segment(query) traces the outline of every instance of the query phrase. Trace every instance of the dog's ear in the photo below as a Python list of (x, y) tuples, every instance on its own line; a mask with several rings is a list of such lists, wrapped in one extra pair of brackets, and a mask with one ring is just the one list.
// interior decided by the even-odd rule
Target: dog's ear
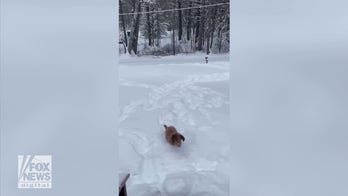
[(185, 137), (184, 136), (180, 134), (181, 139), (184, 141), (185, 141)]

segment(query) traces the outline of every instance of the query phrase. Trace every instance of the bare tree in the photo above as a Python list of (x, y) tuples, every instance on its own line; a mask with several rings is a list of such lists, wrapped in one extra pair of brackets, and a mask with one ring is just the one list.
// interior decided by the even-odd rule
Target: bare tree
[[(202, 48), (204, 43), (204, 39), (205, 23), (205, 9), (206, 8), (202, 7), (200, 13), (201, 13), (200, 16), (199, 32), (198, 39), (198, 48), (197, 46), (198, 51), (200, 51), (204, 48)], [(205, 0), (201, 0), (202, 4), (203, 7), (205, 4)]]
[(182, 9), (182, 4), (181, 0), (178, 0), (178, 40), (181, 41), (182, 39), (183, 30), (182, 23), (182, 12), (181, 7)]
[(132, 51), (136, 54), (137, 54), (138, 50), (137, 52), (138, 42), (139, 32), (140, 18), (141, 14), (139, 14), (141, 10), (141, 1), (139, 0), (133, 0), (134, 4), (134, 6), (132, 7), (137, 8), (133, 10), (136, 12), (137, 12), (133, 18), (132, 28), (130, 36), (128, 51), (131, 55)]
[(122, 15), (123, 13), (123, 5), (121, 0), (119, 0), (119, 11), (121, 15), (121, 18), (120, 16), (123, 31), (124, 35), (124, 42), (127, 48), (128, 44), (127, 35), (125, 22), (124, 15)]
[[(145, 55), (154, 54), (157, 50), (164, 54), (175, 54), (183, 52), (192, 52), (199, 51), (207, 53), (220, 53), (229, 51), (229, 5), (228, 7), (229, 0), (119, 0), (120, 10), (120, 28), (124, 31), (119, 33), (122, 39), (127, 45), (127, 49), (129, 53), (134, 53), (138, 55)], [(171, 40), (172, 43), (162, 42), (163, 39)], [(139, 45), (140, 40), (144, 40), (145, 45)]]
[(152, 22), (150, 18), (150, 3), (148, 3), (150, 2), (146, 3), (146, 10), (147, 14), (146, 12), (147, 28), (148, 44), (150, 46), (152, 46), (152, 24), (151, 24)]

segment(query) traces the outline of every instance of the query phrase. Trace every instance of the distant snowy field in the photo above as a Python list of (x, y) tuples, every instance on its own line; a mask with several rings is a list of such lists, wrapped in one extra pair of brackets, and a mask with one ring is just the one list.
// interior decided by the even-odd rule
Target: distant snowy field
[[(229, 141), (228, 137), (229, 121), (229, 55), (214, 55), (209, 57), (209, 63), (205, 64), (204, 55), (199, 54), (190, 56), (182, 55), (166, 57), (136, 57), (120, 56), (120, 102), (119, 159), (121, 163), (120, 172), (126, 172), (132, 174), (127, 183), (127, 188), (130, 195), (145, 196), (179, 196), (191, 195), (200, 196), (229, 196), (229, 176), (228, 172)], [(171, 146), (165, 142), (163, 124), (174, 125), (184, 135), (186, 139), (181, 148)]]

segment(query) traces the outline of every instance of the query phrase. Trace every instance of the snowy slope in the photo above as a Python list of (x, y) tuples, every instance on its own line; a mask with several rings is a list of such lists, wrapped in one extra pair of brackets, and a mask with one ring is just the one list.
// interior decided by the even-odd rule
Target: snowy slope
[[(224, 171), (228, 170), (228, 157), (229, 149), (228, 130), (229, 109), (228, 105), (229, 97), (229, 69), (228, 56), (211, 56), (208, 65), (204, 61), (204, 56), (197, 55), (195, 56), (182, 56), (158, 58), (144, 57), (122, 58), (120, 62), (120, 109), (119, 150), (119, 159), (121, 163), (121, 172), (127, 172), (131, 173), (127, 188), (130, 195), (148, 196), (161, 195), (201, 195), (228, 195), (229, 183), (228, 174)], [(165, 142), (163, 124), (174, 125), (184, 135), (186, 139), (181, 148), (171, 146)]]

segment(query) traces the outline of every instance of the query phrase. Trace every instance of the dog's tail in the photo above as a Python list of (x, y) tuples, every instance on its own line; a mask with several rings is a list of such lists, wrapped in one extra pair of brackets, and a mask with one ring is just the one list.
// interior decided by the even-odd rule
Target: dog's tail
[(164, 124), (164, 126), (163, 124), (164, 128), (167, 128), (167, 125)]

